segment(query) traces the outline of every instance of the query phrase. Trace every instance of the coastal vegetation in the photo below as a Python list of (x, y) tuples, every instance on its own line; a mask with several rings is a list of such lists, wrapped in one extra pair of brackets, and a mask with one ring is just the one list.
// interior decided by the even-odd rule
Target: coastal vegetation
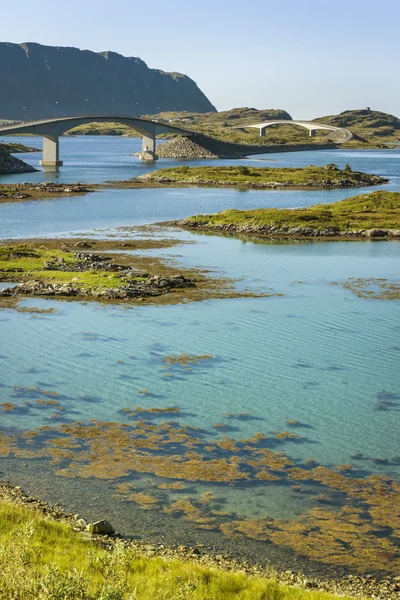
[(400, 143), (400, 119), (390, 114), (379, 111), (368, 109), (360, 109), (356, 110), (346, 110), (337, 115), (325, 116), (313, 120), (316, 122), (348, 129), (356, 136), (356, 140), (351, 140), (346, 144), (353, 145), (361, 145), (363, 142), (369, 145), (378, 145), (387, 142)]
[[(123, 408), (124, 421), (74, 421), (68, 419), (68, 408), (55, 390), (33, 389), (16, 386), (8, 404), (0, 409), (16, 415), (49, 410), (52, 418), (44, 425), (21, 434), (17, 431), (0, 433), (0, 458), (39, 459), (52, 464), (57, 477), (105, 480), (114, 491), (114, 495), (143, 509), (157, 511), (167, 519), (183, 519), (199, 531), (218, 533), (233, 541), (254, 540), (295, 552), (308, 559), (334, 567), (349, 568), (351, 572), (395, 575), (400, 567), (399, 543), (400, 517), (393, 508), (399, 504), (400, 488), (397, 481), (386, 477), (373, 475), (366, 461), (374, 462), (372, 457), (363, 456), (363, 470), (357, 470), (352, 463), (326, 467), (312, 459), (299, 460), (290, 457), (284, 450), (302, 443), (302, 436), (285, 431), (256, 431), (252, 436), (239, 439), (227, 437), (224, 430), (216, 432), (214, 426), (206, 430), (181, 422), (184, 416), (176, 405)], [(278, 485), (299, 495), (298, 509), (302, 506), (302, 497), (307, 501), (302, 513), (290, 518), (275, 518), (267, 513), (250, 516), (230, 511), (223, 501), (223, 489), (227, 484), (239, 492), (244, 488), (267, 494), (269, 486)], [(187, 495), (182, 496), (179, 491), (188, 483), (192, 485)], [(378, 457), (395, 466), (397, 458)], [(158, 364), (160, 371), (165, 363), (161, 354)], [(156, 476), (154, 484), (149, 484), (148, 475)]]
[(273, 579), (261, 576), (248, 576), (243, 571), (225, 570), (197, 562), (193, 558), (172, 556), (153, 556), (142, 546), (115, 541), (108, 544), (85, 540), (67, 523), (57, 522), (35, 510), (2, 501), (0, 505), (0, 566), (2, 575), (0, 581), (0, 597), (16, 600), (64, 600), (73, 598), (77, 600), (195, 600), (289, 600), (333, 600), (338, 596), (318, 591), (308, 591), (297, 588), (280, 585)]
[[(234, 281), (227, 278), (210, 276), (202, 269), (181, 267), (165, 259), (128, 252), (105, 254), (83, 251), (95, 246), (99, 249), (111, 251), (115, 249), (124, 250), (128, 248), (135, 250), (167, 247), (182, 243), (178, 240), (136, 240), (130, 243), (87, 240), (46, 239), (36, 243), (32, 242), (16, 244), (12, 242), (0, 245), (0, 281), (17, 283), (15, 287), (6, 288), (0, 291), (0, 298), (6, 302), (24, 295), (104, 301), (118, 301), (162, 303), (174, 304), (184, 302), (204, 300), (208, 298), (260, 297), (278, 295), (271, 292), (253, 292), (236, 289)], [(196, 362), (204, 357), (196, 358), (185, 356), (177, 359), (183, 362)]]
[(312, 165), (302, 168), (273, 168), (265, 167), (259, 168), (244, 166), (211, 166), (193, 167), (185, 166), (163, 169), (144, 174), (136, 178), (133, 182), (141, 182), (171, 185), (175, 184), (186, 185), (227, 186), (247, 187), (256, 189), (301, 187), (312, 188), (343, 188), (379, 185), (388, 182), (387, 178), (352, 170), (348, 164), (342, 170), (332, 163), (322, 167)]
[(329, 236), (358, 232), (363, 232), (373, 237), (382, 237), (387, 236), (391, 230), (394, 236), (400, 228), (400, 192), (388, 192), (379, 190), (374, 192), (353, 197), (331, 204), (321, 204), (293, 210), (272, 208), (241, 211), (235, 209), (231, 209), (215, 214), (194, 216), (179, 222), (181, 226), (193, 229), (205, 230), (213, 232), (226, 231), (230, 233), (253, 233), (261, 235), (273, 235), (286, 236), (307, 235), (312, 236), (319, 233)]

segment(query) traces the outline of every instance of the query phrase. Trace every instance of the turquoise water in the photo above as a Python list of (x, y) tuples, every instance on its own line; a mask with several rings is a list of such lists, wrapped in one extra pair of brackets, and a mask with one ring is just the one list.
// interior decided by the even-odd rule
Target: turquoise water
[[(1, 429), (12, 433), (76, 420), (129, 421), (121, 410), (125, 407), (180, 407), (179, 422), (200, 427), (206, 439), (251, 437), (257, 431), (269, 436), (289, 428), (285, 420), (296, 419), (298, 440), (281, 440), (274, 450), (284, 450), (297, 466), (310, 457), (327, 466), (351, 463), (360, 475), (376, 474), (398, 479), (400, 466), (398, 437), (400, 324), (397, 301), (366, 300), (331, 282), (346, 282), (350, 277), (398, 279), (400, 246), (397, 242), (340, 242), (262, 243), (166, 230), (165, 234), (196, 243), (147, 252), (189, 265), (210, 268), (211, 272), (241, 279), (238, 287), (285, 294), (266, 298), (229, 299), (175, 306), (122, 307), (32, 299), (21, 302), (21, 307), (54, 308), (55, 313), (35, 314), (7, 309), (1, 311), (0, 382), (2, 403), (17, 401), (14, 386), (56, 391), (66, 412), (54, 420), (52, 408), (34, 404), (37, 393), (26, 391), (23, 397), (33, 405), (1, 414)], [(77, 198), (0, 205), (2, 238), (40, 237), (98, 230), (96, 234), (135, 235), (117, 228), (177, 218), (200, 212), (212, 212), (230, 207), (301, 206), (344, 198), (360, 190), (323, 192), (246, 192), (206, 189), (153, 190), (107, 190)], [(20, 479), (50, 498), (73, 503), (76, 510), (93, 514), (93, 493), (104, 514), (113, 516), (124, 531), (134, 534), (136, 525), (131, 524), (132, 503), (110, 496), (109, 482), (72, 482), (56, 475), (47, 461), (0, 459), (0, 469), (6, 477)], [(273, 484), (264, 489), (193, 483), (191, 494), (212, 490), (228, 510), (249, 516), (295, 517), (315, 505), (311, 495)], [(349, 162), (353, 167), (391, 176), (390, 189), (398, 189), (400, 154), (395, 151), (373, 152), (337, 152), (269, 155), (283, 166)], [(191, 372), (175, 366), (170, 369), (172, 377), (166, 379), (163, 358), (171, 354), (211, 355), (215, 358), (192, 366)], [(71, 138), (64, 140), (74, 164), (59, 175), (70, 181), (75, 171), (73, 148), (87, 148), (89, 165), (97, 151), (97, 140)], [(117, 159), (134, 140), (100, 141), (115, 148), (116, 171), (126, 173), (128, 168)], [(146, 490), (159, 479), (148, 474), (132, 478)], [(81, 181), (103, 176), (89, 169), (82, 169)], [(231, 419), (223, 414), (247, 412), (247, 418)], [(364, 453), (364, 461), (353, 459), (355, 451)], [(224, 423), (225, 429), (220, 433), (214, 423)], [(378, 408), (383, 399), (387, 404), (385, 411)], [(80, 496), (71, 500), (71, 488)], [(173, 533), (165, 531), (167, 541)], [(139, 394), (146, 388), (151, 394)]]

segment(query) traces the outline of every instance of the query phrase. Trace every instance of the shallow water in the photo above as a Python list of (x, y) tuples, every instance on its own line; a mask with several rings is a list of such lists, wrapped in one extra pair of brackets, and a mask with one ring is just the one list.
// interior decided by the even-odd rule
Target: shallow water
[[(272, 439), (274, 451), (285, 451), (298, 467), (311, 457), (323, 465), (353, 464), (358, 476), (373, 474), (399, 479), (398, 417), (400, 408), (399, 385), (399, 325), (397, 301), (366, 300), (339, 285), (351, 278), (384, 278), (391, 281), (398, 277), (400, 246), (397, 242), (333, 242), (261, 243), (175, 231), (172, 236), (197, 243), (148, 252), (191, 266), (209, 267), (212, 272), (240, 279), (238, 287), (284, 294), (275, 297), (216, 300), (177, 306), (123, 307), (32, 299), (21, 302), (22, 308), (55, 309), (55, 313), (1, 311), (0, 380), (2, 403), (13, 402), (19, 408), (1, 413), (2, 431), (17, 433), (74, 421), (133, 422), (121, 408), (178, 406), (181, 414), (168, 414), (151, 422), (171, 419), (200, 428), (203, 440), (251, 438), (258, 431)], [(0, 205), (2, 238), (50, 236), (97, 230), (96, 235), (135, 235), (114, 228), (183, 217), (197, 212), (212, 212), (230, 207), (299, 206), (330, 202), (355, 194), (360, 190), (270, 192), (204, 189), (106, 190), (83, 197)], [(191, 482), (185, 490), (163, 492), (167, 501), (212, 490), (223, 509), (248, 517), (294, 518), (316, 505), (314, 483), (303, 484), (301, 492), (279, 482), (261, 486), (254, 483), (228, 485), (212, 482)], [(395, 151), (373, 152), (334, 152), (267, 155), (280, 166), (350, 162), (352, 167), (390, 176), (392, 182), (387, 189), (398, 189), (400, 155)], [(138, 508), (122, 496), (112, 497), (114, 482), (106, 480), (74, 480), (73, 488), (81, 491), (74, 509), (93, 514), (93, 493), (102, 518), (110, 513), (126, 533), (137, 532), (131, 516)], [(48, 459), (9, 461), (1, 458), (0, 467), (6, 477), (20, 477), (45, 495), (54, 499), (71, 501), (67, 478), (55, 475)], [(71, 182), (79, 169), (82, 182), (110, 176), (92, 163), (106, 163), (96, 140), (65, 138), (66, 169), (59, 176)], [(100, 145), (114, 148), (115, 178), (127, 178), (128, 166), (120, 158), (134, 139), (101, 140)], [(119, 478), (152, 493), (163, 479), (146, 472)], [(214, 357), (195, 364), (169, 366), (166, 377), (165, 358), (184, 353)], [(45, 397), (42, 390), (57, 392), (56, 400), (66, 410), (56, 415), (52, 405), (36, 403)], [(289, 430), (300, 438), (277, 440), (274, 433)], [(81, 168), (73, 149), (81, 151), (90, 168)], [(168, 515), (162, 535), (173, 539)], [(162, 529), (163, 519), (154, 511), (156, 526)], [(356, 450), (365, 456), (362, 461), (352, 458)], [(227, 417), (227, 413), (249, 413), (241, 417)], [(287, 425), (288, 418), (297, 421), (294, 426)]]

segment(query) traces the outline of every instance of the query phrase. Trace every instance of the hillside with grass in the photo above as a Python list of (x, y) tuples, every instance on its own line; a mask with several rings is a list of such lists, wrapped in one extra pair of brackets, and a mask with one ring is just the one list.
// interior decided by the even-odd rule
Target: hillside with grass
[(314, 121), (325, 124), (349, 129), (360, 140), (353, 140), (349, 142), (350, 145), (355, 144), (361, 141), (370, 144), (379, 144), (387, 142), (400, 143), (400, 119), (393, 115), (375, 110), (367, 109), (359, 109), (355, 110), (347, 110), (337, 115), (332, 115), (314, 119)]
[(72, 529), (71, 524), (43, 517), (38, 511), (0, 501), (0, 598), (20, 600), (174, 600), (334, 600), (338, 596), (318, 591), (308, 591), (297, 588), (280, 585), (273, 579), (260, 576), (248, 576), (242, 571), (226, 571), (188, 559), (157, 556), (140, 546), (111, 540), (106, 544), (83, 537)]

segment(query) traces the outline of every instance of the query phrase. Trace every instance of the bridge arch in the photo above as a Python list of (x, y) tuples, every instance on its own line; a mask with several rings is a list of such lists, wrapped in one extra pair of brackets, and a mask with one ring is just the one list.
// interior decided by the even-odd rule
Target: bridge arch
[(343, 143), (352, 138), (352, 134), (349, 130), (329, 125), (322, 124), (312, 121), (311, 122), (300, 120), (273, 120), (260, 123), (248, 125), (237, 126), (238, 129), (253, 128), (259, 129), (260, 133), (260, 137), (264, 137), (266, 134), (266, 129), (271, 126), (276, 125), (289, 125), (302, 127), (308, 130), (310, 137), (315, 137), (316, 131), (319, 130), (324, 130), (338, 133), (339, 139), (336, 140), (337, 143)]
[(43, 158), (41, 165), (47, 167), (56, 167), (62, 165), (59, 155), (59, 136), (79, 126), (95, 122), (109, 122), (123, 124), (137, 131), (142, 137), (142, 151), (139, 157), (145, 160), (156, 160), (156, 136), (165, 133), (175, 133), (184, 136), (194, 136), (193, 132), (151, 120), (125, 115), (114, 115), (82, 115), (38, 120), (0, 127), (0, 134), (10, 135), (24, 133), (43, 137)]

